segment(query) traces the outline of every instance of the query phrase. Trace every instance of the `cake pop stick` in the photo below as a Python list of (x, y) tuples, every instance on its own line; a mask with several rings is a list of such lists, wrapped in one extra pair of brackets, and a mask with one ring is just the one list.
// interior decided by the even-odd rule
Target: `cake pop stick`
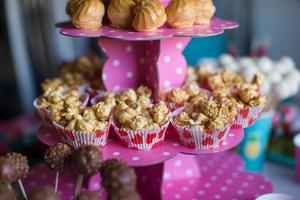
[(72, 152), (71, 148), (67, 145), (62, 143), (59, 143), (52, 146), (46, 151), (44, 155), (44, 159), (49, 168), (55, 171), (56, 171), (55, 188), (54, 190), (56, 194), (58, 187), (59, 173), (71, 160), (71, 156)]
[(15, 153), (9, 153), (8, 155), (7, 153), (7, 158), (11, 160), (14, 164), (16, 168), (17, 177), (18, 181), (18, 184), (20, 188), (22, 194), (25, 199), (27, 200), (27, 194), (24, 188), (22, 181), (22, 179), (26, 178), (28, 176), (30, 168), (29, 167), (27, 158), (21, 154)]
[(7, 158), (8, 157), (2, 156), (0, 158), (0, 185), (2, 184), (7, 185), (8, 189), (9, 189), (12, 191), (11, 185), (10, 184), (18, 179), (17, 176), (17, 170), (15, 164), (12, 160)]
[(83, 178), (84, 177), (88, 177), (93, 175), (97, 173), (101, 166), (102, 162), (102, 153), (98, 148), (98, 147), (90, 145), (84, 145), (86, 146), (82, 146), (76, 150), (73, 156), (73, 160), (79, 174), (77, 180), (75, 194), (75, 199), (77, 199), (81, 189)]
[(36, 190), (29, 194), (29, 200), (62, 200), (62, 197), (60, 193), (55, 192), (55, 189), (51, 187), (43, 187)]

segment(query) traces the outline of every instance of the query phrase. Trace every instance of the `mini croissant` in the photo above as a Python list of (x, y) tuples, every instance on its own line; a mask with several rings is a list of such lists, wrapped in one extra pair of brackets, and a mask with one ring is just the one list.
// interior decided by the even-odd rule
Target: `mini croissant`
[(132, 23), (132, 27), (137, 31), (156, 31), (158, 27), (160, 27), (166, 22), (167, 18), (164, 5), (159, 1), (161, 0), (136, 0), (137, 4), (137, 5), (134, 9), (134, 15), (135, 15)]
[(77, 0), (77, 6), (75, 2), (76, 6), (72, 6), (74, 10), (71, 9), (69, 10), (72, 15), (72, 22), (76, 27), (80, 29), (95, 30), (101, 27), (102, 27), (102, 23), (103, 17), (105, 13), (105, 7), (101, 0)]
[(212, 0), (194, 0), (195, 2), (195, 6), (197, 13), (196, 19), (195, 20), (195, 24), (209, 24), (210, 22), (210, 20), (213, 16), (216, 10), (216, 8), (213, 3)]
[(111, 22), (111, 26), (113, 27), (120, 28), (127, 28), (131, 27), (131, 24), (134, 17), (133, 12), (133, 7), (137, 4), (132, 0), (111, 0), (107, 10), (108, 17)]
[(193, 3), (197, 0), (172, 0), (166, 9), (167, 18), (167, 22), (169, 26), (176, 28), (188, 28), (193, 27), (195, 20), (197, 16), (197, 12), (195, 8), (195, 3)]

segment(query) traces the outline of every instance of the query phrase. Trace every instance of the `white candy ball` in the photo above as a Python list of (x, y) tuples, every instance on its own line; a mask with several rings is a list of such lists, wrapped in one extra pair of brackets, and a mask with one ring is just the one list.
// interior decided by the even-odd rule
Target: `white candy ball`
[(274, 65), (274, 71), (276, 71), (283, 75), (286, 75), (289, 71), (290, 70), (285, 63), (279, 62), (275, 62)]
[(241, 74), (242, 74), (244, 78), (246, 78), (247, 81), (251, 81), (256, 73), (257, 73), (257, 69), (254, 67), (249, 67), (251, 66), (243, 68), (242, 69)]
[(271, 90), (271, 86), (270, 82), (266, 81), (265, 81), (261, 87), (261, 92), (264, 94), (269, 94)]
[(281, 62), (285, 64), (289, 69), (294, 69), (296, 66), (295, 62), (291, 57), (285, 56), (281, 58), (280, 61)]
[(274, 70), (268, 74), (267, 79), (271, 84), (278, 83), (282, 80), (282, 77), (280, 73), (275, 70)]
[(219, 59), (219, 61), (221, 65), (225, 65), (230, 63), (235, 62), (235, 60), (233, 56), (229, 54), (222, 54)]
[(274, 65), (273, 61), (268, 57), (260, 57), (262, 58), (258, 58), (256, 62), (258, 66), (259, 70), (265, 74), (266, 74), (270, 73), (273, 69)]
[(242, 68), (246, 68), (255, 66), (255, 64), (254, 59), (253, 59), (249, 57), (242, 57), (238, 60), (240, 61), (238, 61)]
[(286, 83), (278, 83), (274, 85), (274, 90), (273, 90), (275, 94), (275, 96), (276, 96), (280, 99), (278, 100), (282, 100), (288, 98), (290, 96), (290, 92), (289, 85)]
[(225, 65), (223, 65), (224, 68), (230, 70), (234, 72), (239, 73), (240, 69), (241, 69), (239, 65), (235, 62), (231, 62), (233, 63), (229, 63)]

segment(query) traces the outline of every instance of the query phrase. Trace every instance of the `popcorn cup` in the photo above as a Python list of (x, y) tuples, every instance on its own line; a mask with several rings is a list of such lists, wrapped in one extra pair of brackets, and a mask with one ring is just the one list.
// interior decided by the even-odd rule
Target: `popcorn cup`
[(96, 132), (91, 133), (87, 133), (79, 131), (72, 131), (64, 127), (53, 121), (54, 122), (52, 122), (63, 142), (65, 142), (69, 145), (76, 149), (83, 145), (91, 145), (98, 146), (102, 148), (103, 147), (107, 144), (110, 127), (110, 123), (104, 130), (99, 130)]
[(254, 124), (254, 123), (259, 117), (265, 105), (266, 104), (264, 104), (257, 106), (253, 107), (249, 107), (243, 108), (238, 109), (238, 112), (234, 122), (231, 128), (236, 129), (245, 128), (249, 127)]
[[(173, 119), (171, 122), (173, 126), (176, 130), (179, 137), (180, 142), (185, 146), (192, 149), (212, 149), (217, 148), (225, 141), (227, 137), (232, 124), (232, 123), (228, 124), (227, 126), (216, 129), (209, 131), (205, 131), (195, 128), (189, 128), (182, 126), (178, 125)], [(176, 116), (184, 110), (181, 108), (177, 110), (176, 110), (174, 115), (172, 116)]]
[(121, 140), (121, 144), (128, 147), (128, 148), (140, 150), (150, 150), (158, 147), (163, 144), (165, 137), (166, 131), (169, 125), (169, 121), (163, 125), (163, 126), (158, 129), (148, 130), (130, 130), (123, 128), (120, 127), (118, 123), (114, 118), (112, 121), (112, 125), (116, 133), (120, 139)]
[(105, 95), (107, 92), (107, 91), (102, 90), (98, 90), (96, 95), (93, 96), (93, 98), (91, 98), (90, 103), (91, 105), (95, 105), (96, 104), (103, 99)]
[(33, 105), (36, 110), (42, 121), (43, 125), (48, 126), (48, 127), (53, 126), (52, 121), (50, 117), (49, 110), (45, 108), (40, 107), (38, 104), (38, 98), (36, 98), (33, 103)]

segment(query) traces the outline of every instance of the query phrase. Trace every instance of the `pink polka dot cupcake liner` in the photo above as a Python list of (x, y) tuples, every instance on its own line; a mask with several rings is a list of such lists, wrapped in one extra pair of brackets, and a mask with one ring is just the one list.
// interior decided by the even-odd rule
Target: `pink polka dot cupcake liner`
[(49, 127), (53, 126), (52, 123), (52, 121), (50, 117), (49, 110), (48, 110), (45, 108), (41, 108), (38, 104), (38, 98), (36, 98), (33, 103), (33, 105), (37, 112), (43, 124), (44, 125)]
[(232, 125), (232, 128), (235, 129), (245, 128), (249, 127), (255, 123), (255, 122), (259, 117), (265, 105), (266, 104), (263, 104), (255, 107), (251, 107), (243, 108), (238, 109), (238, 112), (234, 122)]
[(53, 121), (54, 122), (52, 122), (58, 133), (62, 141), (66, 143), (76, 149), (83, 145), (92, 145), (97, 146), (101, 148), (105, 146), (106, 145), (108, 141), (108, 137), (110, 128), (110, 123), (104, 130), (100, 130), (96, 132), (90, 133), (83, 132), (77, 131), (72, 131), (64, 127)]
[(170, 122), (169, 121), (161, 127), (159, 129), (147, 130), (139, 130), (137, 131), (133, 130), (129, 130), (122, 128), (119, 127), (117, 122), (115, 121), (117, 120), (113, 120), (112, 123), (114, 130), (120, 139), (121, 140), (121, 144), (127, 147), (132, 149), (143, 150), (149, 150), (154, 149), (158, 147), (163, 144), (165, 137), (167, 128), (168, 128)]
[(173, 121), (172, 120), (172, 124), (176, 130), (179, 137), (180, 142), (185, 146), (192, 149), (211, 149), (218, 148), (226, 139), (228, 135), (229, 131), (231, 127), (231, 123), (225, 127), (209, 131), (202, 131), (198, 129), (194, 128), (188, 128), (181, 126), (180, 126)]

